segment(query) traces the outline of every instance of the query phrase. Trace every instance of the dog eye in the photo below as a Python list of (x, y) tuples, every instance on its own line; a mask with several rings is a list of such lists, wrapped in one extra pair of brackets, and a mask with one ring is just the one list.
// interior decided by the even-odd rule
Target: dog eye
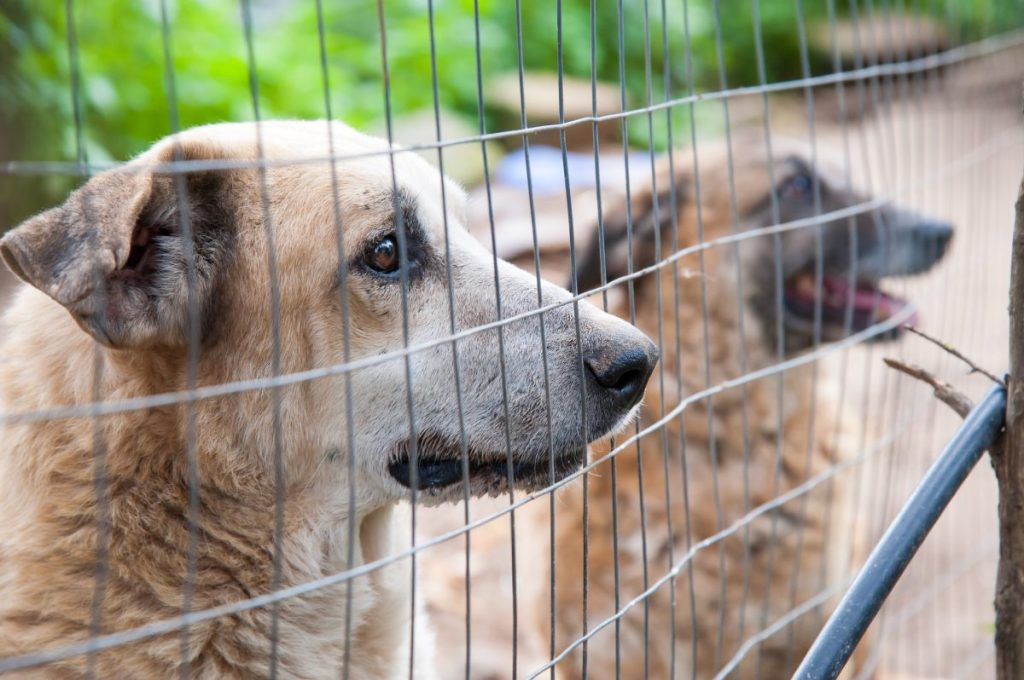
[(369, 246), (364, 254), (364, 260), (371, 269), (381, 274), (392, 274), (398, 271), (400, 264), (397, 240), (395, 234), (391, 233)]
[(801, 173), (793, 176), (785, 180), (781, 185), (778, 192), (781, 198), (798, 198), (806, 195), (810, 192), (812, 185), (812, 179), (806, 174)]

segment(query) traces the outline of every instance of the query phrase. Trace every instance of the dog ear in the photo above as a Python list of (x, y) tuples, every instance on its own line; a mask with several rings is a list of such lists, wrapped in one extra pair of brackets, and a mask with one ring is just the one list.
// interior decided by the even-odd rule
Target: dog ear
[(685, 200), (685, 184), (678, 178), (673, 187), (667, 180), (667, 175), (658, 185), (658, 194), (653, 193), (651, 186), (635, 192), (630, 202), (623, 201), (621, 205), (612, 207), (605, 216), (603, 228), (603, 245), (601, 230), (596, 230), (591, 242), (577, 262), (578, 291), (583, 292), (600, 286), (602, 258), (605, 266), (606, 280), (611, 281), (656, 263), (658, 239), (660, 235), (660, 256), (664, 257), (671, 253), (671, 229)]
[[(199, 305), (202, 335), (209, 319), (216, 284), (229, 253), (228, 242), (233, 233), (224, 179), (216, 170), (177, 175), (155, 172), (137, 163), (98, 175), (73, 193), (65, 203), (25, 222), (0, 239), (0, 255), (17, 276), (64, 306), (84, 331), (111, 348), (134, 348), (150, 346), (184, 346), (190, 336), (191, 304)], [(147, 154), (147, 159), (163, 164), (172, 160), (199, 160), (208, 157), (203, 149), (170, 145), (154, 154)]]

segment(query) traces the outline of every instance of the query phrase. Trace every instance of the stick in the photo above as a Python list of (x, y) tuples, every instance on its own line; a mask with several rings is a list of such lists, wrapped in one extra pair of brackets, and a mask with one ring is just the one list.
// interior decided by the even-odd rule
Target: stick
[(961, 418), (965, 418), (974, 406), (972, 400), (948, 383), (940, 380), (932, 374), (919, 366), (903, 363), (893, 358), (883, 358), (884, 363), (894, 369), (924, 382), (932, 387), (935, 396), (958, 414)]
[(1004, 387), (1006, 386), (1004, 381), (985, 369), (981, 367), (964, 355), (951, 345), (935, 338), (915, 327), (910, 325), (903, 325), (905, 329), (934, 344), (969, 366), (972, 373), (979, 373), (987, 377), (995, 383)]

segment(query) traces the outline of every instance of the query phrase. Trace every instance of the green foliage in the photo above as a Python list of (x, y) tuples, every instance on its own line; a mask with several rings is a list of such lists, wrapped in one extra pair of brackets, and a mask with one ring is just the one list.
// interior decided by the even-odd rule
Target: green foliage
[[(250, 82), (255, 76), (260, 116), (312, 118), (330, 114), (360, 127), (381, 129), (387, 104), (394, 116), (434, 106), (433, 56), (440, 105), (492, 130), (499, 120), (479, 111), (478, 59), (485, 91), (492, 77), (518, 68), (516, 0), (383, 0), (390, 89), (387, 103), (383, 91), (381, 35), (377, 0), (324, 0), (321, 18), (316, 0), (251, 0), (253, 63), (249, 62), (241, 0), (77, 0), (73, 5), (82, 135), (76, 135), (71, 59), (65, 3), (54, 0), (0, 0), (0, 161), (72, 161), (82, 157), (95, 162), (131, 157), (174, 128), (227, 120), (252, 120), (256, 114)], [(715, 29), (716, 7), (720, 7), (722, 48), (729, 87), (759, 83), (754, 10), (759, 12), (768, 82), (801, 77), (796, 0), (593, 0), (595, 44), (591, 44), (591, 0), (521, 0), (522, 60), (528, 70), (555, 72), (560, 50), (565, 74), (622, 85), (630, 107), (720, 87)], [(958, 36), (967, 40), (1020, 22), (1020, 0), (954, 0), (906, 5), (888, 0), (872, 0), (882, 9), (930, 11), (955, 22)], [(0, 228), (56, 199), (80, 178), (44, 173), (34, 177), (0, 175)], [(643, 146), (652, 138), (644, 115), (629, 120), (630, 143)], [(330, 99), (325, 101), (318, 22), (322, 18)], [(824, 2), (803, 2), (807, 23), (826, 17)], [(659, 149), (668, 141), (664, 113), (658, 114), (652, 140)], [(690, 114), (685, 107), (672, 112), (677, 140), (686, 127), (675, 128)], [(826, 72), (830, 61), (812, 55), (812, 72)], [(169, 43), (163, 41), (162, 5), (167, 12)], [(848, 12), (850, 0), (837, 1), (840, 13)], [(165, 47), (170, 51), (173, 69), (165, 68)], [(431, 55), (431, 9), (436, 39)]]

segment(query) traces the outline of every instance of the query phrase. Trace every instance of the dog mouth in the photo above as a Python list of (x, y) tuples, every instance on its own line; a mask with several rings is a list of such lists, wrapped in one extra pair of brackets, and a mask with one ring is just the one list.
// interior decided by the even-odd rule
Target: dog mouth
[(525, 490), (534, 490), (564, 478), (581, 467), (585, 459), (586, 447), (564, 452), (556, 452), (552, 458), (545, 453), (527, 457), (513, 455), (511, 459), (504, 453), (484, 453), (471, 446), (465, 452), (458, 442), (428, 433), (417, 436), (417, 452), (415, 466), (408, 441), (401, 443), (388, 467), (388, 472), (394, 480), (404, 487), (437, 495), (453, 489), (459, 484), (465, 482), (473, 495), (495, 494), (510, 487)]
[[(910, 307), (911, 302), (882, 290), (877, 281), (861, 279), (851, 283), (848, 276), (824, 273), (819, 282), (814, 272), (805, 270), (788, 278), (785, 286), (784, 299), (787, 312), (805, 322), (814, 322), (820, 308), (820, 318), (823, 325), (846, 327), (849, 322), (851, 332), (858, 332), (885, 321)], [(917, 324), (917, 316), (914, 312), (906, 323)]]

